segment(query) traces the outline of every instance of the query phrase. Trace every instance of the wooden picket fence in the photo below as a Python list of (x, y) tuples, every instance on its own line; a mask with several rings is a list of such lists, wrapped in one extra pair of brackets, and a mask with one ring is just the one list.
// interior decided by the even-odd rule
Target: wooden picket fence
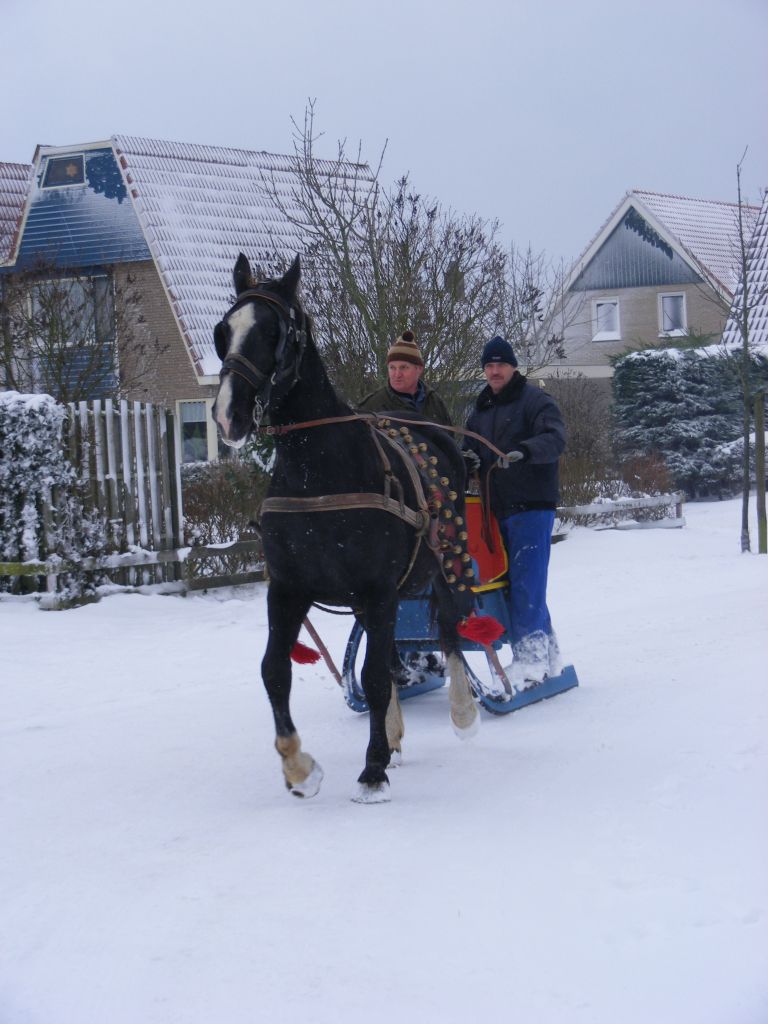
[(58, 575), (76, 570), (107, 574), (113, 582), (128, 585), (178, 580), (181, 576), (182, 515), (180, 478), (176, 455), (174, 414), (151, 404), (106, 399), (69, 404), (62, 440), (69, 460), (75, 468), (83, 487), (85, 508), (96, 511), (106, 525), (107, 545), (103, 554), (69, 563), (55, 557), (48, 539), (60, 498), (55, 488), (47, 492), (40, 512), (43, 529), (39, 562), (0, 562), (0, 576), (23, 577), (34, 590), (42, 588), (55, 596)]
[(183, 545), (180, 477), (176, 458), (175, 421), (172, 413), (154, 404), (106, 399), (69, 405), (68, 431), (65, 439), (69, 460), (76, 466), (93, 508), (99, 511), (107, 524), (109, 551), (126, 552), (137, 547), (146, 551), (171, 551)]
[[(46, 541), (59, 499), (55, 491), (49, 491), (41, 511), (43, 527), (40, 562), (0, 562), (0, 576), (23, 577), (33, 589), (46, 589), (50, 598), (44, 607), (65, 607), (56, 597), (58, 575), (76, 570), (108, 576), (112, 582), (125, 586), (179, 581), (186, 591), (263, 580), (263, 569), (258, 563), (259, 539), (246, 536), (228, 544), (184, 548), (181, 484), (176, 445), (177, 422), (172, 412), (153, 404), (105, 399), (69, 404), (63, 440), (67, 456), (81, 479), (86, 503), (106, 523), (107, 547), (105, 553), (70, 563), (54, 558)], [(239, 571), (230, 569), (232, 558), (244, 561), (247, 567)]]

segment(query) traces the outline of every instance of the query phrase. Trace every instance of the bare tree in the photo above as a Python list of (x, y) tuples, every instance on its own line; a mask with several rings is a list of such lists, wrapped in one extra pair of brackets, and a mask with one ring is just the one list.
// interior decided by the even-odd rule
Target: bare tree
[(506, 263), (502, 306), (498, 323), (529, 373), (539, 370), (556, 360), (565, 360), (564, 336), (566, 327), (579, 315), (582, 299), (575, 301), (566, 291), (568, 273), (564, 263), (554, 264), (547, 259), (544, 253), (537, 253), (530, 246), (524, 251), (512, 246), (509, 251)]
[(46, 392), (62, 402), (85, 400), (95, 397), (115, 397), (144, 390), (151, 379), (163, 346), (145, 330), (140, 294), (129, 274), (125, 286), (116, 286), (112, 273), (90, 274), (78, 271), (63, 271), (52, 263), (41, 261), (34, 268), (0, 277), (0, 384), (7, 388), (33, 393)]
[[(425, 359), (429, 381), (439, 389), (457, 419), (463, 412), (467, 394), (479, 375), (478, 357), (483, 342), (495, 332), (504, 333), (521, 346), (528, 368), (543, 366), (562, 348), (548, 304), (543, 258), (529, 252), (520, 256), (506, 252), (499, 238), (499, 224), (473, 215), (459, 215), (415, 190), (406, 174), (389, 189), (380, 184), (384, 148), (372, 169), (362, 159), (360, 147), (352, 160), (347, 155), (345, 141), (340, 141), (333, 161), (317, 158), (314, 108), (310, 102), (301, 125), (294, 122), (294, 154), (295, 186), (289, 189), (274, 176), (263, 180), (263, 191), (304, 241), (306, 271), (304, 285), (308, 306), (313, 312), (318, 340), (336, 386), (353, 401), (380, 383), (385, 374), (386, 353), (393, 340), (407, 327), (413, 330)], [(279, 238), (274, 239), (275, 252), (280, 250)]]

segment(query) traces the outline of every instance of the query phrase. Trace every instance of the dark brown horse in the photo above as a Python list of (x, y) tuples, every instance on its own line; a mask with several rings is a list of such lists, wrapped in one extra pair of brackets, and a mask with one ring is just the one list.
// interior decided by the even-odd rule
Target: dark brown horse
[[(459, 651), (458, 625), (473, 611), (470, 590), (450, 575), (432, 547), (416, 480), (403, 459), (387, 449), (396, 444), (374, 428), (371, 418), (356, 417), (334, 392), (312, 337), (311, 325), (296, 296), (300, 273), (298, 256), (282, 279), (254, 283), (248, 261), (241, 253), (234, 268), (235, 303), (214, 330), (216, 349), (222, 361), (221, 380), (213, 411), (223, 442), (239, 448), (265, 413), (276, 436), (276, 463), (261, 523), (269, 579), (268, 602), (269, 636), (261, 670), (275, 719), (276, 739), (287, 787), (298, 796), (315, 796), (322, 780), (322, 769), (302, 747), (290, 713), (291, 657), (303, 620), (314, 602), (354, 608), (367, 632), (367, 648), (361, 679), (370, 712), (370, 738), (356, 800), (375, 803), (389, 799), (387, 768), (397, 736), (387, 736), (387, 712), (392, 690), (391, 656), (399, 596), (432, 588), (437, 604), (437, 618), (451, 679), (449, 691), (453, 726), (462, 737), (476, 730), (479, 720)], [(464, 461), (452, 438), (441, 429), (420, 424), (404, 427), (412, 451), (429, 451), (429, 471), (453, 502), (451, 515), (463, 515)], [(388, 431), (402, 445), (400, 429)]]

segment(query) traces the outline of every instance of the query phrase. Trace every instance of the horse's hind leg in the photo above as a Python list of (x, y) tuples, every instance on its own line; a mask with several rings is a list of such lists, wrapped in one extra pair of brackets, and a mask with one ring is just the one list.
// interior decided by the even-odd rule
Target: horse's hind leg
[(450, 680), (449, 691), (450, 715), (452, 725), (455, 733), (461, 739), (469, 739), (478, 732), (480, 724), (480, 718), (477, 706), (474, 700), (463, 660), (458, 653), (454, 652), (449, 655), (447, 659)]
[(262, 663), (262, 675), (273, 712), (276, 731), (275, 746), (282, 760), (282, 767), (286, 786), (295, 795), (301, 797), (314, 796), (319, 790), (323, 775), (322, 770), (310, 755), (302, 751), (301, 742), (290, 715), (289, 702), (292, 676), (290, 654), (309, 606), (308, 602), (284, 591), (274, 581), (269, 588), (267, 601), (269, 624), (269, 636), (266, 650)]
[(437, 604), (437, 621), (442, 644), (445, 650), (450, 681), (449, 688), (450, 718), (455, 733), (461, 739), (469, 739), (478, 732), (480, 725), (479, 711), (473, 697), (464, 662), (460, 652), (460, 640), (456, 627), (462, 611), (469, 612), (469, 604), (464, 610), (460, 607), (457, 598), (439, 577), (434, 580), (433, 590)]
[(391, 695), (385, 719), (387, 738), (390, 754), (389, 767), (399, 766), (402, 762), (402, 739), (404, 735), (404, 721), (396, 683), (393, 678), (391, 685)]

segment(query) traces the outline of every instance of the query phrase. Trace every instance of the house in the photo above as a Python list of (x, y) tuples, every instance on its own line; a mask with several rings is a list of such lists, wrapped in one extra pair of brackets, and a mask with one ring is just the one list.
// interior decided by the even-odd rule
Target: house
[[(94, 312), (94, 324), (112, 323), (102, 340), (121, 382), (132, 379), (127, 355), (120, 348), (120, 307), (127, 295), (138, 298), (131, 308), (131, 328), (149, 345), (157, 342), (151, 379), (143, 380), (142, 387), (122, 386), (126, 397), (152, 401), (175, 410), (181, 427), (181, 456), (185, 462), (217, 457), (217, 438), (210, 414), (220, 363), (212, 344), (212, 329), (232, 301), (232, 268), (240, 250), (264, 268), (303, 249), (300, 231), (266, 194), (265, 184), (276, 190), (285, 209), (295, 209), (294, 191), (298, 183), (292, 156), (115, 135), (105, 141), (66, 147), (38, 146), (31, 165), (0, 164), (0, 287), (22, 274), (64, 278), (76, 274), (101, 287), (89, 291), (105, 308)], [(341, 173), (336, 163), (320, 161), (317, 168), (332, 175)], [(368, 169), (350, 164), (343, 174), (366, 174)]]
[[(747, 279), (748, 284), (747, 301), (749, 343), (751, 348), (760, 349), (768, 357), (768, 191), (766, 193), (746, 251)], [(740, 277), (729, 318), (723, 336), (723, 341), (727, 344), (742, 344), (742, 337), (738, 318), (743, 318), (744, 278)]]
[[(653, 344), (663, 345), (668, 339), (692, 335), (720, 338), (738, 280), (736, 249), (738, 205), (646, 191), (631, 191), (626, 194), (576, 262), (565, 284), (566, 327), (563, 335), (566, 358), (550, 368), (576, 371), (592, 379), (612, 376), (610, 358), (631, 348)], [(743, 207), (751, 226), (757, 214), (757, 207)]]

